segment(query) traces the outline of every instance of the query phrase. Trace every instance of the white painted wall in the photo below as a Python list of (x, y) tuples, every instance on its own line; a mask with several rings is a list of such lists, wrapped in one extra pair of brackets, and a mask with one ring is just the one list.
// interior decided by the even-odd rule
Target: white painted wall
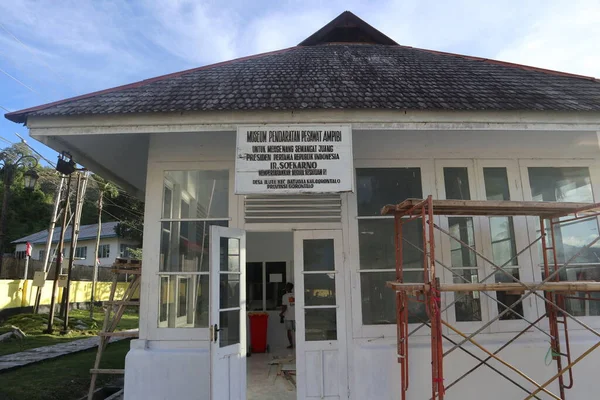
[[(473, 131), (455, 129), (451, 131), (393, 130), (354, 131), (353, 147), (356, 164), (367, 165), (371, 162), (387, 167), (408, 160), (420, 160), (433, 166), (433, 159), (509, 159), (514, 165), (536, 159), (545, 159), (548, 167), (561, 160), (567, 163), (583, 163), (597, 168), (599, 157), (597, 132), (560, 130), (552, 131), (531, 130)], [(208, 393), (209, 356), (201, 339), (189, 339), (193, 334), (156, 329), (152, 310), (157, 300), (151, 296), (157, 284), (151, 270), (145, 270), (143, 291), (147, 294), (142, 308), (141, 337), (151, 340), (133, 342), (126, 364), (126, 399), (165, 398), (201, 398)], [(344, 272), (349, 305), (348, 326), (349, 391), (351, 399), (399, 399), (400, 372), (396, 357), (395, 326), (363, 327), (360, 312), (360, 291), (357, 259), (353, 258), (355, 244), (349, 237), (356, 234), (355, 206), (349, 203), (351, 196), (344, 196)], [(233, 167), (235, 139), (234, 131), (215, 132), (151, 134), (149, 151), (148, 188), (152, 183), (157, 190), (146, 192), (146, 212), (160, 213), (160, 183), (152, 181), (162, 177), (152, 171), (168, 166), (175, 169), (209, 167), (213, 161)], [(475, 373), (448, 391), (446, 399), (501, 399), (524, 398), (524, 393), (484, 366)], [(531, 332), (499, 354), (504, 359), (522, 369), (535, 380), (542, 382), (555, 373), (554, 364), (546, 367), (544, 360), (548, 347), (546, 339)], [(431, 389), (429, 345), (426, 337), (410, 339), (411, 384), (409, 399), (429, 398)], [(600, 351), (575, 367), (575, 388), (568, 392), (569, 398), (589, 398), (597, 374), (593, 366), (600, 364)], [(445, 360), (445, 383), (449, 384), (456, 377), (471, 367), (474, 361), (459, 349)], [(571, 346), (576, 357), (595, 342), (594, 338), (575, 328), (571, 334)], [(499, 347), (511, 335), (492, 330), (477, 336), (478, 341), (492, 349)], [(229, 226), (243, 227), (243, 212), (238, 201)], [(145, 255), (157, 244), (158, 235), (147, 227)], [(256, 256), (251, 248), (261, 246), (261, 241), (248, 236), (248, 261)], [(281, 248), (273, 245), (269, 253), (276, 256)], [(600, 182), (593, 180), (597, 202)], [(516, 375), (500, 366), (511, 378)], [(481, 357), (483, 352), (473, 349), (474, 353)], [(598, 324), (598, 318), (591, 318), (592, 323)], [(532, 386), (519, 378), (525, 387)], [(237, 199), (232, 193), (229, 201)]]
[(126, 369), (126, 376), (124, 390), (124, 397), (128, 400), (171, 400), (175, 399), (198, 400), (210, 400), (210, 358), (208, 342), (152, 342), (144, 340), (133, 340), (125, 361)]

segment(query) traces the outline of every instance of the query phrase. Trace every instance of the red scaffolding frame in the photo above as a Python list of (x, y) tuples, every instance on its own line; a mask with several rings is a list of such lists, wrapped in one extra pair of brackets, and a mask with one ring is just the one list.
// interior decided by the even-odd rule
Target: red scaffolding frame
[[(565, 400), (565, 390), (573, 388), (574, 380), (572, 367), (600, 346), (600, 333), (566, 311), (565, 297), (591, 301), (590, 297), (567, 297), (568, 292), (600, 292), (600, 282), (565, 281), (560, 279), (560, 275), (576, 258), (600, 240), (600, 234), (565, 262), (559, 265), (556, 248), (555, 227), (562, 224), (600, 217), (600, 204), (505, 201), (433, 200), (432, 195), (424, 200), (409, 199), (398, 204), (385, 206), (382, 210), (382, 215), (393, 215), (395, 223), (396, 281), (386, 283), (396, 291), (397, 325), (397, 349), (401, 372), (401, 398), (405, 400), (409, 385), (409, 337), (424, 325), (430, 327), (431, 351), (431, 400), (443, 400), (446, 391), (484, 364), (528, 394), (525, 400), (538, 397), (538, 393), (542, 392), (554, 399)], [(476, 249), (434, 223), (434, 215), (455, 216), (508, 216), (533, 216), (539, 218), (540, 236), (502, 265), (498, 265)], [(532, 328), (543, 330), (536, 324), (548, 317), (549, 334), (552, 358), (557, 366), (557, 373), (546, 382), (538, 383), (516, 367), (496, 355)], [(435, 234), (436, 230), (454, 240), (493, 267), (495, 271), (476, 282), (441, 284), (436, 269), (439, 265), (455, 274), (452, 269), (435, 258)], [(441, 299), (441, 292), (461, 292), (478, 291), (502, 305), (505, 309), (470, 335), (462, 332), (442, 318), (442, 313), (459, 300), (443, 306)], [(529, 296), (535, 296), (545, 301), (546, 313), (534, 321), (527, 321), (527, 326), (494, 352), (488, 350), (473, 338), (508, 312), (517, 313), (514, 308)], [(403, 225), (414, 220), (421, 220), (423, 247), (419, 249), (423, 254), (423, 283), (404, 283), (403, 270), (403, 249), (405, 243), (418, 248), (415, 244), (408, 242), (403, 234)], [(510, 262), (539, 242), (542, 248), (543, 278), (540, 282), (523, 282), (504, 269)], [(444, 358), (456, 349), (460, 349), (479, 361), (477, 365), (449, 384), (444, 384)], [(576, 359), (572, 360), (568, 331), (569, 319), (596, 335), (597, 342)], [(415, 296), (424, 300), (428, 320), (409, 333), (409, 313), (408, 302)], [(531, 391), (495, 367), (486, 362), (493, 359), (534, 385), (535, 390)], [(503, 304), (495, 298), (488, 295), (487, 291), (508, 291), (523, 293), (521, 298), (509, 305)], [(506, 274), (513, 282), (497, 283), (485, 283), (498, 272)], [(483, 360), (463, 346), (468, 342), (489, 356)], [(558, 379), (559, 395), (552, 393), (546, 387)], [(442, 325), (462, 339), (458, 341), (443, 333)], [(444, 339), (453, 346), (444, 352)], [(561, 349), (561, 336), (565, 344)]]

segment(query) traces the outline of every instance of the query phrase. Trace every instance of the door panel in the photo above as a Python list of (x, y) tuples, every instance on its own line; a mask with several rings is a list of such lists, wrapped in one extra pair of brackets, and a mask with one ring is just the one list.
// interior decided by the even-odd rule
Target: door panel
[(246, 400), (246, 334), (245, 231), (217, 226), (211, 226), (210, 235), (210, 277), (211, 281), (210, 292), (211, 368), (211, 399), (216, 400)]
[(294, 231), (294, 251), (297, 337), (297, 377), (298, 399), (347, 399), (348, 393), (345, 300), (344, 290), (342, 236), (340, 231)]

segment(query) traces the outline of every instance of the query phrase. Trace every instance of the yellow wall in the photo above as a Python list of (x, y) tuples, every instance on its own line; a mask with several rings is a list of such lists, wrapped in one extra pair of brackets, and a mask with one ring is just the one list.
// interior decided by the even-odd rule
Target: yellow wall
[[(0, 309), (32, 306), (34, 305), (37, 288), (32, 286), (32, 280), (0, 280)], [(86, 302), (90, 300), (92, 282), (88, 281), (72, 281), (71, 288), (70, 302)], [(111, 282), (98, 282), (95, 295), (95, 301), (103, 301), (108, 300), (109, 296)], [(41, 304), (50, 304), (53, 281), (46, 281), (42, 291), (41, 300)], [(128, 282), (119, 282), (115, 296), (116, 300), (121, 299), (125, 290), (128, 286)], [(58, 292), (57, 300), (61, 299), (63, 289), (59, 287)]]

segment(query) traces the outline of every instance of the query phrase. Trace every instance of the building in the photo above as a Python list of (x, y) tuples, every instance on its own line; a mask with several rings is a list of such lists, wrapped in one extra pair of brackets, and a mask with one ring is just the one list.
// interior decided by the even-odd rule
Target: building
[[(139, 242), (121, 238), (117, 236), (115, 229), (119, 222), (104, 222), (101, 227), (100, 242), (98, 256), (99, 266), (103, 266), (107, 267), (112, 265), (117, 257), (128, 257), (130, 248), (134, 249), (140, 247)], [(81, 225), (77, 246), (75, 250), (75, 263), (78, 265), (86, 265), (93, 266), (94, 264), (98, 224)], [(31, 258), (35, 260), (44, 260), (48, 235), (48, 231), (44, 230), (13, 241), (12, 244), (16, 244), (15, 254), (16, 258), (22, 258), (25, 256), (26, 244), (30, 243), (32, 247)], [(72, 228), (68, 227), (65, 233), (63, 256), (64, 259), (68, 259), (70, 255), (71, 232)], [(54, 259), (60, 235), (61, 228), (55, 228), (53, 235), (52, 255)]]
[[(140, 339), (133, 341), (126, 361), (125, 399), (242, 399), (258, 385), (251, 371), (258, 357), (247, 358), (246, 308), (269, 311), (269, 339), (272, 353), (285, 352), (286, 338), (277, 311), (282, 282), (295, 282), (297, 399), (399, 399), (394, 294), (384, 283), (395, 278), (393, 221), (379, 215), (382, 206), (409, 198), (534, 200), (600, 202), (600, 82), (593, 78), (486, 59), (402, 46), (347, 11), (295, 47), (197, 68), (7, 114), (7, 119), (28, 125), (31, 136), (58, 151), (68, 151), (79, 162), (146, 201), (144, 233)], [(536, 238), (536, 221), (526, 217), (495, 219), (467, 217), (438, 218), (440, 224), (476, 246), (489, 258), (502, 261), (519, 254), (510, 271), (524, 280), (541, 281), (539, 251), (522, 248)], [(469, 292), (445, 312), (446, 318), (469, 333), (485, 325), (485, 343), (495, 345), (519, 330), (544, 313), (543, 303), (526, 300), (517, 315), (486, 325), (500, 311), (493, 299)], [(501, 353), (540, 383), (555, 375), (556, 367), (544, 361), (549, 349), (546, 336), (533, 328)], [(447, 398), (486, 399), (522, 398), (523, 392), (486, 368), (449, 389)], [(494, 273), (488, 264), (457, 251), (453, 243), (437, 241), (439, 258), (452, 269), (443, 276), (447, 283), (459, 278), (472, 282)], [(430, 398), (429, 335), (422, 330), (411, 339), (410, 399)], [(567, 257), (598, 232), (598, 220), (589, 220), (570, 225), (561, 235), (562, 256)], [(594, 353), (574, 369), (577, 377), (570, 398), (590, 398), (600, 353)], [(446, 357), (449, 381), (478, 363), (458, 350)], [(600, 308), (570, 301), (567, 308), (595, 327), (600, 327)], [(571, 325), (571, 351), (578, 357), (595, 337)], [(597, 259), (585, 258), (575, 278), (600, 281)], [(407, 273), (406, 279), (420, 280), (420, 253), (407, 249), (404, 256), (414, 263), (414, 273)], [(421, 232), (407, 227), (405, 233), (418, 243)], [(415, 317), (423, 312), (418, 303), (412, 304)], [(445, 306), (454, 302), (452, 296), (443, 298)]]

